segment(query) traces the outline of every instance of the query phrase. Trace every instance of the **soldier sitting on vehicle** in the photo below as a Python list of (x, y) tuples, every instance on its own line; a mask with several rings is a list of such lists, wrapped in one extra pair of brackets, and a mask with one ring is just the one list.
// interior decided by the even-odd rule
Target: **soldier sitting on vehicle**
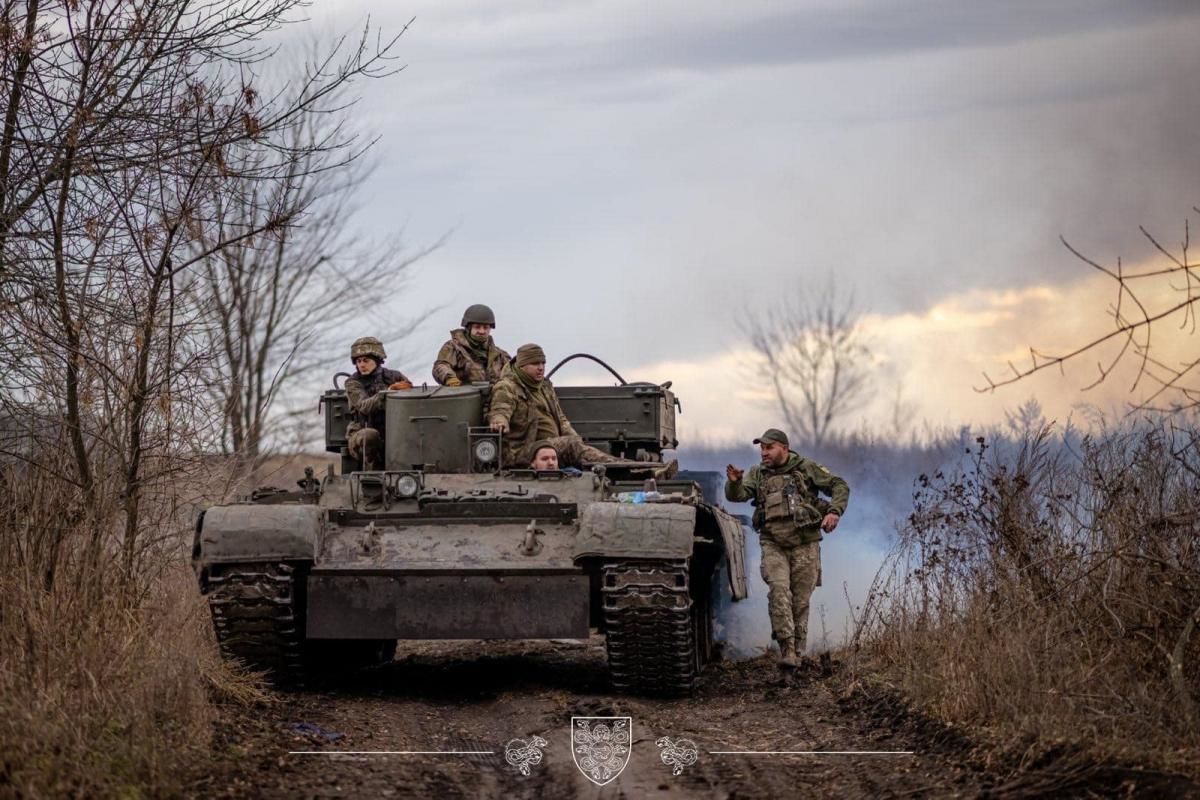
[(500, 379), (510, 358), (506, 352), (495, 345), (490, 332), (495, 328), (495, 316), (487, 305), (476, 304), (467, 308), (463, 315), (461, 328), (451, 331), (450, 338), (442, 347), (432, 368), (432, 376), (437, 383), (448, 386), (458, 386), (464, 383), (481, 382), (495, 383)]
[(583, 462), (604, 464), (621, 460), (586, 444), (574, 429), (564, 413), (552, 384), (545, 376), (546, 357), (541, 347), (535, 344), (526, 344), (519, 348), (516, 355), (492, 390), (487, 420), (492, 430), (503, 434), (502, 457), (504, 464), (515, 465), (531, 463), (535, 454), (535, 445), (542, 439), (556, 450), (560, 465), (579, 467)]
[(382, 367), (387, 355), (382, 344), (376, 337), (363, 337), (356, 340), (351, 346), (351, 359), (357, 373), (344, 382), (349, 409), (354, 419), (346, 426), (349, 454), (359, 460), (364, 471), (381, 470), (384, 466), (385, 404), (385, 389), (412, 389), (412, 384), (402, 372)]

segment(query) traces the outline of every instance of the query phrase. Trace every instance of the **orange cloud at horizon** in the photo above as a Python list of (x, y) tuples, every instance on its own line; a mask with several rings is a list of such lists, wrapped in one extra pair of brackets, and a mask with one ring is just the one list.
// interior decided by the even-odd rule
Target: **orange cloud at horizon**
[[(976, 289), (953, 294), (919, 313), (865, 315), (861, 322), (877, 359), (873, 396), (853, 418), (841, 420), (840, 430), (869, 429), (885, 435), (895, 432), (898, 388), (905, 434), (925, 426), (937, 428), (1002, 424), (1006, 415), (1031, 397), (1038, 399), (1048, 420), (1079, 420), (1084, 409), (1098, 410), (1110, 417), (1127, 412), (1131, 404), (1145, 398), (1153, 383), (1145, 379), (1135, 388), (1138, 357), (1131, 349), (1117, 368), (1101, 384), (1084, 391), (1099, 376), (1098, 361), (1107, 367), (1125, 340), (1119, 336), (1059, 367), (1050, 367), (1012, 384), (981, 393), (976, 389), (988, 386), (985, 371), (996, 383), (1011, 376), (1010, 362), (1022, 371), (1030, 365), (1030, 346), (1045, 355), (1062, 355), (1114, 329), (1111, 307), (1117, 301), (1116, 282), (1098, 273), (1061, 286), (1038, 285), (1000, 291)], [(738, 345), (699, 360), (668, 360), (630, 370), (632, 380), (671, 381), (684, 407), (678, 423), (681, 442), (719, 443), (748, 440), (767, 427), (783, 426), (772, 388), (755, 375), (760, 359), (748, 345)], [(1162, 361), (1176, 365), (1196, 357), (1197, 342), (1181, 311), (1155, 324), (1154, 354)], [(1156, 286), (1139, 287), (1140, 298), (1152, 315), (1178, 303), (1186, 296), (1159, 279)], [(1122, 301), (1125, 316), (1133, 316), (1134, 308), (1127, 295)]]

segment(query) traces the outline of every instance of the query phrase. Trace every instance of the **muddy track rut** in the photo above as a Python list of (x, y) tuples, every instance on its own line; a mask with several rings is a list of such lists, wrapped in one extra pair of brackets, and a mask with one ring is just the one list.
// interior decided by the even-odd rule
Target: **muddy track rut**
[[(278, 701), (254, 714), (227, 715), (217, 726), (217, 758), (190, 781), (187, 795), (206, 798), (459, 797), (559, 798), (996, 797), (1024, 795), (1010, 776), (983, 768), (968, 742), (936, 726), (913, 721), (886, 705), (865, 699), (841, 669), (828, 674), (812, 668), (789, 678), (768, 658), (710, 666), (696, 696), (684, 700), (654, 700), (615, 694), (608, 688), (602, 637), (580, 642), (402, 643), (395, 662), (364, 672), (336, 687), (278, 694)], [(570, 741), (571, 716), (631, 716), (633, 744), (628, 765), (614, 781), (600, 788), (574, 766)], [(546, 741), (542, 759), (525, 777), (504, 760), (505, 743), (537, 735)], [(676, 776), (660, 758), (659, 737), (686, 738), (697, 744), (698, 759)], [(713, 755), (712, 751), (912, 751), (912, 755)], [(492, 751), (473, 755), (289, 755), (289, 751)], [(1117, 782), (1106, 788), (1125, 796), (1140, 794), (1138, 784)], [(1109, 795), (1104, 786), (1084, 785), (1082, 796)]]

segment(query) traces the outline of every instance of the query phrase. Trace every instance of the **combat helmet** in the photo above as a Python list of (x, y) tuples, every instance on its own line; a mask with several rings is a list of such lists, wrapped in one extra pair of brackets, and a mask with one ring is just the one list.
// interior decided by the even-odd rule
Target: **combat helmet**
[(360, 337), (352, 343), (350, 357), (353, 364), (356, 358), (363, 356), (370, 356), (376, 359), (380, 365), (386, 360), (386, 353), (380, 340), (375, 337)]
[(461, 326), (465, 329), (471, 324), (485, 324), (496, 327), (495, 316), (492, 310), (489, 306), (481, 304), (473, 304), (466, 309), (463, 315)]

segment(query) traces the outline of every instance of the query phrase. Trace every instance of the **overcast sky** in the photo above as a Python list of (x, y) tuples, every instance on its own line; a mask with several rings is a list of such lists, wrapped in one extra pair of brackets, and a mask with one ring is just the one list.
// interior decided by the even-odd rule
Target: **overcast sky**
[[(347, 31), (366, 18), (392, 32), (415, 17), (398, 50), (404, 72), (366, 87), (355, 121), (382, 136), (358, 221), (366, 231), (404, 229), (415, 247), (453, 231), (445, 247), (425, 260), (410, 287), (380, 305), (388, 316), (445, 306), (411, 341), (388, 345), (406, 356), (397, 366), (425, 380), (436, 349), (468, 303), (487, 302), (500, 317), (496, 338), (509, 349), (536, 339), (556, 358), (580, 350), (594, 352), (633, 377), (675, 381), (697, 412), (690, 422), (735, 437), (773, 416), (736, 368), (745, 355), (738, 314), (831, 276), (854, 292), (919, 415), (937, 422), (988, 421), (1037, 390), (1049, 406), (1068, 407), (1081, 380), (1044, 381), (998, 397), (973, 395), (980, 369), (1002, 364), (1039, 333), (1064, 342), (1096, 322), (1062, 305), (1097, 296), (1086, 268), (1062, 249), (1059, 234), (1103, 261), (1146, 259), (1139, 223), (1177, 241), (1189, 210), (1200, 201), (1196, 124), (1200, 115), (1200, 3), (1189, 0), (1015, 0), (968, 3), (955, 0), (706, 3), (317, 0), (310, 14), (320, 28)], [(744, 400), (732, 416), (727, 397)]]

